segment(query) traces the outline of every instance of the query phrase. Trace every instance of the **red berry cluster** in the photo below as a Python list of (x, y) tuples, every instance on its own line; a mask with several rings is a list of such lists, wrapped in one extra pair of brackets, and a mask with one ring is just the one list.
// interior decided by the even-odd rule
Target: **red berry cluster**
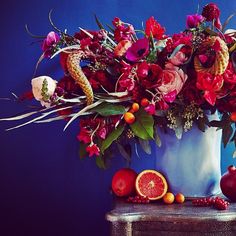
[(150, 199), (149, 201), (148, 197), (141, 196), (135, 195), (137, 196), (132, 196), (128, 197), (127, 202), (129, 203), (133, 203), (146, 204), (150, 202)]
[(213, 198), (215, 197), (206, 197), (208, 198), (204, 198), (194, 199), (192, 202), (192, 204), (196, 206), (206, 207), (208, 206), (212, 206), (219, 210), (226, 210), (228, 208), (229, 204), (230, 203), (222, 198), (218, 197)]

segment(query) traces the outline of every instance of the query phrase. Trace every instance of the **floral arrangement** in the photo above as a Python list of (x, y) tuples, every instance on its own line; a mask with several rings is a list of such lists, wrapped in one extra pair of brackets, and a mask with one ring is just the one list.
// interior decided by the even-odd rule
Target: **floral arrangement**
[[(236, 120), (236, 30), (229, 29), (225, 31), (226, 25), (233, 15), (227, 19), (226, 23), (222, 25), (220, 21), (220, 10), (213, 2), (203, 7), (202, 14), (187, 15), (186, 27), (184, 31), (171, 36), (166, 34), (166, 30), (152, 16), (148, 19), (141, 30), (136, 30), (131, 24), (127, 23), (116, 17), (112, 22), (112, 26), (107, 25), (107, 30), (95, 16), (95, 18), (100, 30), (94, 31), (81, 29), (72, 36), (58, 29), (53, 23), (50, 16), (50, 21), (56, 32), (51, 31), (43, 41), (42, 47), (43, 53), (37, 64), (43, 59), (59, 56), (61, 68), (64, 72), (64, 77), (59, 80), (55, 80), (47, 76), (40, 76), (32, 79), (32, 92), (22, 98), (34, 98), (40, 102), (43, 108), (21, 115), (0, 120), (17, 120), (37, 115), (28, 121), (10, 129), (18, 128), (30, 123), (40, 123), (63, 119), (67, 121), (65, 128), (76, 119), (79, 118), (79, 132), (77, 138), (80, 144), (80, 156), (96, 156), (97, 163), (102, 167), (106, 163), (112, 144), (116, 144), (118, 149), (126, 158), (130, 158), (130, 139), (139, 142), (146, 152), (149, 152), (149, 140), (155, 140), (158, 146), (162, 144), (157, 131), (161, 129), (168, 133), (168, 128), (175, 130), (177, 138), (181, 138), (183, 132), (190, 130), (194, 123), (203, 131), (208, 127), (217, 127), (223, 131), (223, 142), (225, 146), (230, 141), (236, 142), (236, 137), (232, 125)], [(213, 113), (220, 111), (220, 120), (209, 121), (205, 111)]]

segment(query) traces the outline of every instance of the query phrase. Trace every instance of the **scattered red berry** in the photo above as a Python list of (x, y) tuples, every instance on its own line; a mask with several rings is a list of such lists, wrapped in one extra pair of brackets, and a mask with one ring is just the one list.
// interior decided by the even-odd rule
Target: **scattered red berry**
[(193, 205), (203, 207), (212, 206), (217, 209), (220, 210), (226, 210), (228, 207), (229, 206), (229, 202), (223, 199), (224, 198), (217, 197), (213, 198), (215, 197), (207, 197), (209, 198), (204, 198), (194, 199), (192, 202)]
[(127, 202), (130, 203), (131, 203), (146, 204), (150, 202), (150, 199), (149, 201), (148, 197), (141, 196), (135, 195), (137, 196), (131, 196), (127, 198)]
[(219, 197), (217, 197), (216, 196), (214, 205), (216, 209), (221, 210), (226, 210), (228, 208), (229, 204), (229, 202)]

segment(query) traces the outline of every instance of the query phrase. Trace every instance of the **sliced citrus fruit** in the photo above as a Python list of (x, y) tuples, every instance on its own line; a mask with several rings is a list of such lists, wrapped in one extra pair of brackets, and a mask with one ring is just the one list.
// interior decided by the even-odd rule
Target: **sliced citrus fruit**
[(160, 173), (154, 170), (144, 170), (137, 176), (135, 184), (136, 190), (139, 195), (142, 196), (148, 197), (151, 200), (156, 200), (161, 198), (166, 194), (168, 186), (165, 177)]

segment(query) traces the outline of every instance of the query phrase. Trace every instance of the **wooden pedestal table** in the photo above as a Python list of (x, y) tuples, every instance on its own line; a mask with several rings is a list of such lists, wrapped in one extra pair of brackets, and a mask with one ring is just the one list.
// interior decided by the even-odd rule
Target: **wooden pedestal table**
[(212, 207), (197, 207), (192, 205), (191, 201), (187, 201), (182, 204), (175, 203), (170, 205), (166, 205), (160, 202), (147, 204), (131, 204), (120, 200), (116, 200), (114, 209), (105, 215), (110, 224), (111, 236), (190, 236), (198, 235), (205, 236), (236, 236), (236, 203), (231, 203), (227, 210), (217, 210)]

